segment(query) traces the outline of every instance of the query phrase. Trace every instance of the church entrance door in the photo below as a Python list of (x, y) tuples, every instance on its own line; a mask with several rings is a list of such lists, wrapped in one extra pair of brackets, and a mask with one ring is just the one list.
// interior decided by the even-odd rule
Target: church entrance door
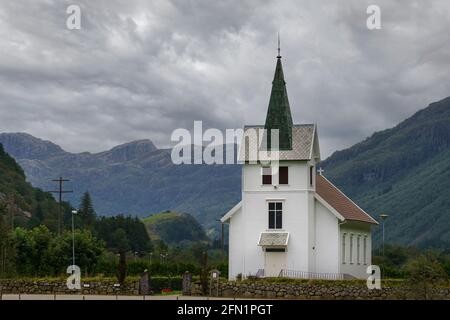
[(281, 270), (286, 268), (286, 252), (279, 252), (267, 251), (266, 249), (265, 256), (265, 277), (278, 277)]

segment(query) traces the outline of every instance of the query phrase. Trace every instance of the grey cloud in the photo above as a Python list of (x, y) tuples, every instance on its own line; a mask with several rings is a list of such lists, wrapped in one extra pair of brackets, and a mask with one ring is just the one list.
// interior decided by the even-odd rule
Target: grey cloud
[(450, 56), (450, 3), (446, 1), (376, 1), (382, 9), (382, 30), (370, 31), (365, 27), (366, 7), (374, 1), (205, 1), (200, 0), (184, 1), (78, 1), (82, 9), (82, 30), (70, 31), (65, 28), (65, 9), (73, 1), (0, 1), (0, 131), (24, 131), (55, 142), (70, 151), (100, 151), (134, 139), (150, 138), (159, 146), (169, 146), (171, 132), (179, 127), (192, 128), (193, 120), (204, 120), (204, 127), (237, 128), (245, 124), (259, 124), (264, 122), (275, 63), (277, 31), (281, 32), (283, 61), (293, 115), (296, 122), (318, 122), (323, 156), (361, 140), (375, 131), (392, 126), (431, 102), (450, 95), (450, 72), (448, 63)]

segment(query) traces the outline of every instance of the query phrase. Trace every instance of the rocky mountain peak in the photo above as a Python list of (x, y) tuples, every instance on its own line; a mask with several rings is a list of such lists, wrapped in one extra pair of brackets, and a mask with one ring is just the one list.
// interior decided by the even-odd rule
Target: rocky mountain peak
[(43, 140), (35, 137), (29, 134), (22, 132), (15, 133), (0, 133), (0, 141), (3, 145), (5, 150), (10, 154), (16, 159), (46, 159), (57, 154), (61, 154), (65, 152), (62, 148), (55, 144), (49, 141)]
[(134, 141), (117, 146), (107, 151), (98, 154), (101, 158), (106, 158), (111, 161), (120, 162), (129, 161), (142, 158), (148, 155), (153, 152), (158, 150), (151, 140), (146, 139), (144, 140), (140, 140)]

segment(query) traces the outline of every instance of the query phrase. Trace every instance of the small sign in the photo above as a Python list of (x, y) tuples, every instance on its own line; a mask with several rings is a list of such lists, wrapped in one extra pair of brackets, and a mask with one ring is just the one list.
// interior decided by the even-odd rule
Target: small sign
[(212, 278), (216, 280), (217, 279), (220, 277), (220, 271), (218, 270), (212, 270), (211, 272), (210, 270), (211, 276)]
[(210, 273), (211, 280), (210, 281), (210, 295), (212, 295), (213, 290), (213, 286), (215, 286), (216, 296), (220, 295), (219, 294), (219, 285), (220, 271), (215, 269), (216, 270), (211, 270)]

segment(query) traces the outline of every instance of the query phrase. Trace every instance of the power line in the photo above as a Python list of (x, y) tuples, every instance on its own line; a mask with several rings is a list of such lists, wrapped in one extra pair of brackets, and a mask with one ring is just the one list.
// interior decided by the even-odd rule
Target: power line
[(58, 193), (59, 195), (59, 204), (58, 223), (58, 235), (61, 235), (62, 225), (62, 195), (66, 193), (71, 193), (74, 191), (70, 190), (63, 190), (63, 183), (71, 180), (67, 179), (63, 179), (62, 177), (57, 178), (59, 179), (55, 179), (51, 180), (58, 183), (58, 190), (49, 191), (49, 192), (54, 193)]

